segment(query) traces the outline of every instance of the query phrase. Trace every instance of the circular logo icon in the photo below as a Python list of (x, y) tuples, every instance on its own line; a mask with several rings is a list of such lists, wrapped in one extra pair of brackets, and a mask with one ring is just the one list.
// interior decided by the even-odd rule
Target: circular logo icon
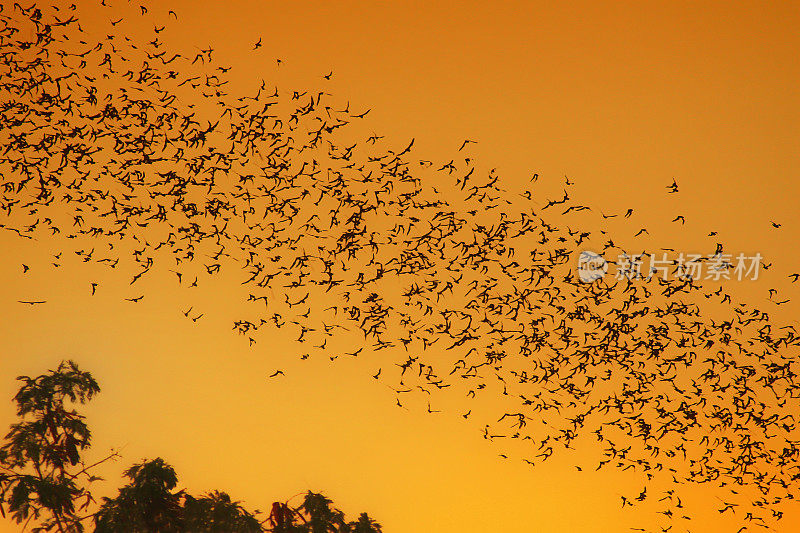
[(578, 273), (582, 282), (587, 283), (591, 283), (603, 278), (606, 274), (608, 270), (608, 265), (605, 259), (598, 254), (590, 251), (582, 251), (579, 257)]

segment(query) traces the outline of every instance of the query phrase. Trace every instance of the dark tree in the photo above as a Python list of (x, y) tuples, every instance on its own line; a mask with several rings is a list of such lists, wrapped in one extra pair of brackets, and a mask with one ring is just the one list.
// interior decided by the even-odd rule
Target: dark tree
[(177, 533), (184, 530), (183, 510), (181, 505), (182, 491), (172, 492), (177, 484), (177, 476), (173, 468), (159, 458), (151, 461), (138, 463), (123, 473), (130, 481), (127, 485), (120, 489), (117, 498), (104, 498), (104, 502), (95, 517), (96, 533), (120, 533), (124, 532), (135, 533)]
[(304, 494), (303, 503), (296, 508), (291, 508), (288, 504), (275, 502), (270, 518), (271, 528), (267, 530), (273, 533), (382, 533), (381, 526), (365, 513), (361, 513), (358, 520), (346, 523), (344, 513), (332, 506), (332, 501), (321, 494), (309, 491)]
[(18, 523), (33, 521), (38, 524), (32, 531), (58, 531), (64, 533), (83, 530), (81, 513), (93, 502), (90, 492), (79, 483), (84, 476), (89, 482), (98, 479), (89, 474), (89, 468), (82, 462), (81, 453), (91, 446), (91, 434), (82, 416), (71, 405), (88, 401), (101, 389), (90, 373), (81, 371), (73, 361), (66, 361), (46, 374), (33, 378), (23, 376), (16, 378), (23, 383), (13, 400), (17, 406), (17, 413), (21, 421), (12, 425), (0, 450), (0, 509), (4, 516), (6, 506)]
[(349, 524), (351, 533), (381, 533), (381, 525), (369, 517), (367, 513), (361, 513), (358, 520)]
[(4, 516), (8, 509), (17, 523), (34, 523), (33, 532), (81, 533), (93, 522), (95, 533), (381, 533), (380, 525), (363, 512), (357, 521), (347, 522), (343, 512), (332, 506), (332, 501), (321, 494), (307, 491), (300, 506), (295, 507), (279, 502), (274, 503), (270, 515), (264, 520), (258, 520), (259, 511), (252, 513), (224, 492), (212, 491), (198, 497), (177, 489), (178, 477), (172, 466), (160, 458), (136, 463), (123, 473), (128, 481), (115, 498), (104, 498), (99, 509), (87, 486), (99, 478), (91, 474), (92, 469), (118, 455), (114, 453), (90, 465), (84, 463), (81, 453), (90, 446), (91, 435), (83, 417), (71, 405), (86, 402), (101, 390), (90, 373), (81, 371), (73, 361), (66, 361), (46, 374), (33, 378), (24, 376), (17, 378), (24, 383), (14, 398), (21, 421), (12, 425), (0, 450), (0, 512)]
[(241, 506), (240, 502), (232, 501), (228, 494), (218, 491), (212, 491), (201, 497), (197, 498), (186, 494), (184, 503), (185, 521), (185, 527), (187, 531), (199, 533), (257, 533), (263, 531), (262, 525), (256, 517)]
[(305, 495), (303, 503), (300, 508), (308, 517), (308, 529), (310, 533), (335, 533), (343, 530), (345, 526), (344, 514), (340, 511), (331, 507), (332, 501), (320, 494), (309, 491)]

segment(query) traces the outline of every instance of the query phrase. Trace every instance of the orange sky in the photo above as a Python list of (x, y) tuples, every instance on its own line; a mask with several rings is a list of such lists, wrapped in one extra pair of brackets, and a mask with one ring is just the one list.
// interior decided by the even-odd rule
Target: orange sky
[[(766, 307), (767, 287), (777, 287), (799, 302), (798, 288), (786, 279), (800, 261), (795, 239), (800, 227), (796, 202), (800, 194), (799, 5), (795, 2), (584, 2), (436, 3), (346, 2), (321, 6), (314, 2), (185, 2), (152, 3), (150, 19), (133, 18), (124, 31), (145, 36), (173, 9), (180, 18), (160, 35), (169, 46), (191, 51), (211, 44), (219, 64), (232, 66), (233, 85), (249, 92), (262, 79), (279, 86), (328, 90), (339, 100), (371, 111), (362, 127), (404, 146), (413, 136), (417, 158), (448, 161), (465, 138), (477, 140), (471, 151), (484, 165), (497, 168), (509, 190), (524, 185), (535, 170), (559, 192), (565, 174), (574, 182), (574, 198), (606, 213), (637, 207), (631, 225), (650, 228), (650, 243), (688, 252), (712, 252), (706, 234), (714, 229), (732, 252), (759, 252), (775, 265), (758, 283), (741, 283), (728, 290)], [(653, 506), (622, 512), (619, 496), (640, 488), (640, 478), (607, 470), (595, 473), (589, 448), (530, 469), (517, 458), (502, 459), (503, 447), (482, 439), (479, 421), (464, 422), (458, 414), (471, 406), (443, 397), (444, 414), (429, 415), (419, 401), (408, 410), (397, 408), (392, 390), (369, 377), (380, 365), (380, 354), (366, 354), (354, 360), (298, 359), (304, 348), (278, 330), (252, 348), (231, 330), (238, 280), (224, 276), (191, 293), (175, 287), (169, 272), (156, 272), (135, 291), (148, 294), (140, 304), (127, 303), (129, 277), (68, 261), (58, 270), (47, 268), (48, 243), (28, 243), (0, 234), (1, 317), (0, 398), (14, 395), (16, 374), (37, 374), (69, 357), (94, 374), (104, 391), (85, 409), (95, 436), (95, 453), (123, 445), (123, 458), (107, 469), (106, 494), (117, 490), (120, 472), (143, 457), (161, 456), (177, 468), (182, 485), (193, 491), (222, 489), (256, 509), (309, 488), (325, 492), (350, 515), (366, 509), (391, 533), (504, 531), (615, 532), (654, 524)], [(701, 489), (688, 489), (685, 500), (699, 506), (690, 531), (716, 532), (735, 531)], [(102, 37), (111, 19), (135, 10), (118, 0), (111, 12), (82, 1), (85, 30)], [(800, 509), (788, 505), (778, 532), (800, 530)], [(188, 322), (180, 312), (191, 305), (206, 313), (201, 323)], [(12, 404), (0, 402), (0, 426), (14, 421)], [(680, 195), (667, 195), (665, 188), (675, 177), (681, 185)], [(32, 308), (15, 302), (40, 297), (49, 304)], [(796, 307), (769, 310), (789, 322)], [(89, 296), (93, 276), (103, 276), (98, 296)], [(287, 375), (270, 381), (265, 377), (280, 367)], [(685, 227), (669, 222), (679, 213), (687, 217)], [(0, 523), (0, 531), (17, 531), (17, 526)], [(21, 263), (33, 266), (22, 276)], [(262, 49), (250, 51), (260, 37)], [(575, 462), (589, 466), (578, 473)]]

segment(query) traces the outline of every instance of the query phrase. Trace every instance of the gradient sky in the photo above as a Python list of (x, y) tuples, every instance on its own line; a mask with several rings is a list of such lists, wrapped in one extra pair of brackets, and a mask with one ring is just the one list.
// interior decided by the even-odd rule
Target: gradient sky
[[(478, 141), (471, 151), (483, 164), (497, 168), (508, 190), (524, 185), (534, 170), (558, 189), (569, 175), (576, 200), (606, 213), (637, 208), (631, 224), (650, 229), (651, 243), (687, 252), (713, 252), (707, 233), (713, 229), (731, 252), (760, 253), (775, 265), (757, 283), (735, 282), (728, 290), (766, 307), (767, 287), (778, 287), (795, 302), (769, 312), (794, 324), (800, 294), (787, 278), (800, 262), (796, 239), (800, 226), (796, 203), (800, 195), (800, 61), (800, 5), (796, 2), (466, 2), (459, 5), (423, 2), (199, 2), (152, 3), (152, 19), (131, 18), (124, 31), (149, 38), (153, 22), (165, 23), (167, 8), (179, 16), (160, 36), (171, 47), (190, 51), (210, 44), (219, 63), (232, 66), (233, 85), (248, 91), (263, 79), (270, 85), (324, 90), (360, 109), (372, 108), (361, 127), (404, 145), (414, 137), (417, 158), (448, 161), (466, 137)], [(94, 454), (119, 446), (124, 457), (104, 470), (110, 481), (99, 486), (101, 494), (115, 493), (121, 471), (142, 458), (161, 456), (176, 467), (183, 487), (196, 492), (220, 488), (253, 508), (267, 509), (272, 502), (308, 489), (322, 491), (350, 515), (366, 509), (391, 533), (495, 532), (499, 523), (505, 532), (616, 532), (654, 523), (652, 506), (621, 512), (620, 496), (642, 487), (638, 477), (607, 470), (594, 473), (592, 449), (581, 449), (533, 469), (481, 437), (482, 424), (458, 416), (470, 406), (443, 398), (444, 414), (429, 415), (421, 403), (401, 410), (387, 385), (369, 378), (380, 365), (380, 355), (366, 354), (354, 360), (297, 359), (303, 348), (281, 332), (251, 348), (231, 330), (237, 279), (222, 277), (191, 293), (176, 287), (169, 272), (156, 272), (135, 290), (148, 295), (139, 305), (124, 302), (130, 277), (67, 261), (60, 269), (47, 268), (48, 244), (21, 242), (10, 234), (0, 234), (0, 339), (0, 397), (11, 398), (17, 374), (38, 374), (70, 357), (95, 375), (104, 391), (85, 409), (95, 436)], [(690, 530), (708, 532), (735, 531), (700, 488), (687, 489), (685, 501), (699, 506)], [(101, 37), (109, 20), (137, 9), (118, 0), (113, 12), (83, 1), (84, 29)], [(779, 531), (800, 531), (800, 509), (788, 505)], [(15, 420), (12, 404), (0, 402), (0, 427)], [(180, 312), (191, 306), (206, 313), (199, 323), (188, 322)], [(33, 298), (48, 299), (48, 304), (32, 308), (15, 302)], [(667, 195), (665, 188), (674, 177), (681, 186), (679, 195)], [(669, 222), (679, 213), (687, 217), (685, 227)], [(101, 281), (97, 296), (90, 296), (90, 281)], [(265, 377), (280, 368), (287, 376), (271, 380)], [(19, 529), (10, 523), (0, 523), (0, 532)], [(23, 277), (21, 263), (33, 268)], [(262, 49), (250, 51), (260, 37)], [(590, 465), (578, 473), (573, 464)]]

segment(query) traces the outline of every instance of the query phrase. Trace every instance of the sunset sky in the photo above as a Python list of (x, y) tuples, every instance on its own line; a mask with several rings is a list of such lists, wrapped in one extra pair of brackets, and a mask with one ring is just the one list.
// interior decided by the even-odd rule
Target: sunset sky
[[(334, 99), (371, 112), (357, 127), (403, 148), (413, 137), (416, 158), (447, 162), (467, 138), (473, 158), (498, 172), (507, 190), (523, 189), (534, 172), (559, 195), (566, 175), (574, 184), (570, 193), (625, 245), (641, 247), (628, 230), (649, 229), (648, 245), (690, 253), (710, 253), (719, 241), (732, 253), (761, 254), (773, 266), (754, 281), (728, 281), (728, 292), (769, 311), (773, 318), (796, 326), (800, 287), (788, 278), (800, 265), (798, 199), (800, 195), (800, 5), (796, 2), (473, 2), (361, 2), (189, 1), (151, 2), (148, 17), (136, 16), (138, 3), (110, 0), (111, 8), (78, 1), (83, 29), (98, 39), (110, 31), (109, 20), (127, 17), (115, 30), (151, 40), (153, 24), (168, 24), (159, 37), (172, 49), (188, 53), (211, 45), (218, 63), (231, 67), (231, 92), (252, 93), (259, 84), (331, 93)], [(483, 424), (497, 420), (491, 402), (473, 403), (446, 396), (431, 402), (444, 412), (429, 414), (421, 397), (400, 409), (388, 384), (370, 377), (381, 367), (381, 353), (363, 353), (357, 358), (298, 358), (307, 349), (282, 329), (264, 333), (252, 347), (230, 327), (241, 300), (238, 277), (221, 275), (193, 291), (177, 286), (165, 267), (129, 289), (130, 272), (109, 272), (73, 258), (52, 269), (50, 258), (60, 250), (45, 242), (28, 242), (0, 232), (0, 339), (0, 399), (14, 396), (17, 375), (37, 375), (69, 357), (94, 374), (103, 392), (84, 409), (94, 436), (93, 455), (119, 448), (122, 458), (103, 469), (108, 481), (98, 484), (98, 495), (115, 495), (121, 472), (137, 460), (161, 456), (177, 469), (181, 486), (193, 492), (223, 489), (250, 508), (262, 509), (307, 489), (323, 492), (352, 517), (366, 510), (390, 533), (532, 532), (616, 532), (659, 524), (656, 501), (622, 510), (620, 496), (642, 489), (640, 476), (604, 469), (596, 473), (596, 449), (588, 444), (532, 469), (500, 443), (483, 439)], [(693, 510), (689, 531), (716, 533), (739, 529), (704, 487), (686, 487), (684, 500)], [(783, 506), (786, 517), (775, 531), (800, 531), (800, 507)], [(16, 420), (13, 404), (0, 401), (0, 428)], [(793, 302), (778, 308), (766, 298), (773, 286)], [(635, 208), (623, 231), (621, 217), (603, 222), (598, 213), (622, 213)], [(197, 323), (187, 320), (182, 312), (191, 307), (205, 315)], [(24, 306), (18, 300), (47, 299), (47, 305)], [(1, 532), (19, 531), (11, 521), (0, 523)], [(679, 194), (666, 194), (673, 177), (680, 186)], [(135, 293), (147, 295), (139, 304), (125, 301)], [(460, 415), (470, 408), (478, 417), (465, 421)], [(686, 217), (685, 226), (671, 222), (678, 215)], [(280, 368), (286, 376), (267, 378)]]

